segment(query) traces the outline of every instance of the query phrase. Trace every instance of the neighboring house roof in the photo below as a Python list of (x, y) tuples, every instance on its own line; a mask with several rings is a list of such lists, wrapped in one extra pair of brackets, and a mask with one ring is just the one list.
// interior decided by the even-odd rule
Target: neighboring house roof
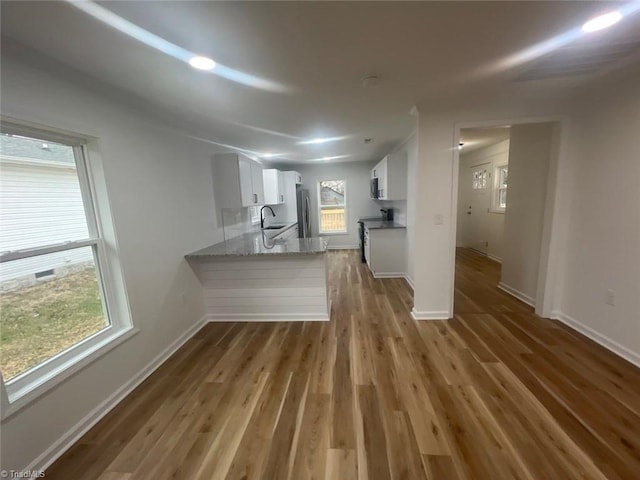
[(338, 191), (333, 188), (327, 186), (323, 186), (322, 189), (322, 193), (333, 194), (337, 195), (338, 196), (344, 196), (344, 194)]
[(72, 166), (76, 165), (72, 147), (65, 145), (38, 140), (24, 137), (5, 134), (0, 134), (0, 157), (14, 161), (22, 159), (32, 162), (34, 161), (67, 165)]
[(339, 204), (344, 203), (344, 194), (332, 188), (327, 186), (322, 186), (321, 191), (322, 203), (326, 205), (327, 204)]

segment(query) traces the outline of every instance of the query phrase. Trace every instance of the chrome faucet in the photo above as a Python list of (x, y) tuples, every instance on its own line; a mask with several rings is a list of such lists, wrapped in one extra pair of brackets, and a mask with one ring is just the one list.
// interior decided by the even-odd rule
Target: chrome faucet
[(261, 225), (261, 229), (264, 229), (264, 221), (265, 219), (263, 213), (264, 209), (267, 208), (270, 210), (274, 218), (276, 216), (275, 212), (273, 210), (270, 206), (266, 205), (261, 208), (260, 213)]

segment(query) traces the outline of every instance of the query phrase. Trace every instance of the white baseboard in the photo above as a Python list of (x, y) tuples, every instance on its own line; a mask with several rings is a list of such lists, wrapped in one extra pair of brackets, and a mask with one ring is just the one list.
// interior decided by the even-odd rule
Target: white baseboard
[(360, 249), (359, 245), (339, 245), (331, 246), (333, 245), (328, 245), (328, 250), (345, 250)]
[(206, 317), (208, 322), (283, 322), (306, 321), (330, 321), (329, 314), (313, 313), (280, 313), (278, 314), (208, 314)]
[(404, 277), (407, 282), (413, 291), (414, 289), (415, 291), (415, 285), (413, 279), (407, 274), (405, 274)]
[(21, 471), (45, 470), (59, 458), (83, 436), (158, 368), (201, 329), (206, 323), (204, 316), (158, 355), (139, 372), (97, 406), (79, 422), (70, 429), (58, 440)]
[(451, 318), (448, 311), (433, 311), (419, 312), (412, 308), (411, 314), (414, 320), (447, 320)]
[(373, 277), (376, 278), (405, 278), (405, 273), (401, 272), (384, 272), (382, 273), (373, 273)]
[(518, 290), (507, 285), (500, 281), (497, 287), (507, 293), (511, 295), (530, 306), (535, 308), (535, 299), (523, 293)]
[(553, 311), (551, 317), (551, 318), (555, 319), (584, 335), (600, 345), (638, 367), (640, 367), (640, 354), (631, 350), (615, 341), (600, 333), (590, 327), (585, 325), (577, 320), (559, 311)]
[(491, 254), (487, 253), (486, 256), (491, 259), (498, 263), (502, 264), (502, 260), (501, 258)]

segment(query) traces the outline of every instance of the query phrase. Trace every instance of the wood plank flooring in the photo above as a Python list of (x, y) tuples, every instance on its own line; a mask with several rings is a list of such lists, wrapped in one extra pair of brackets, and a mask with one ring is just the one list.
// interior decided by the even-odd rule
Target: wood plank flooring
[(48, 479), (293, 479), (361, 480), (368, 479), (640, 479), (640, 370), (557, 322), (536, 317), (530, 308), (496, 288), (500, 266), (469, 250), (458, 251), (454, 320), (413, 322), (410, 313), (413, 293), (403, 279), (373, 279), (355, 251), (330, 251), (330, 292), (333, 302), (331, 323), (213, 323), (205, 327), (47, 471)]

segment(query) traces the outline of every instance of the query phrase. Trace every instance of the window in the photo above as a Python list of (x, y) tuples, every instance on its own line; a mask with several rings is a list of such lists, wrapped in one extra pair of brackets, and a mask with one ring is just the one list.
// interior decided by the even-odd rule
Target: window
[(323, 180), (318, 182), (319, 228), (319, 234), (334, 234), (347, 233), (346, 222), (346, 181), (343, 179), (333, 179), (329, 180)]
[(95, 198), (89, 173), (85, 147), (80, 140), (52, 141), (50, 137), (61, 138), (58, 134), (19, 126), (3, 123), (0, 140), (0, 368), (10, 403), (34, 390), (66, 369), (93, 353), (131, 326), (120, 315), (115, 323), (109, 314), (106, 291), (108, 263), (95, 208)]
[(505, 165), (498, 165), (494, 166), (494, 181), (492, 199), (492, 211), (499, 213), (504, 213), (506, 209), (508, 173), (508, 165), (504, 164)]
[(478, 168), (473, 171), (473, 190), (481, 190), (487, 188), (488, 178), (488, 173), (486, 168)]

